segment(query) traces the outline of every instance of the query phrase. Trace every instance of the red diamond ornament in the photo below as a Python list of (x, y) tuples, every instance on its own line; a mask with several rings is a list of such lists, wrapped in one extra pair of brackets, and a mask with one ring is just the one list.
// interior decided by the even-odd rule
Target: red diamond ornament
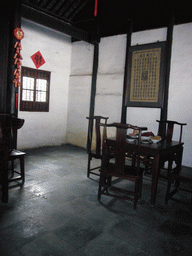
[(32, 54), (31, 58), (37, 69), (45, 63), (45, 61), (41, 53), (40, 52), (39, 50), (38, 52), (36, 52), (33, 56)]

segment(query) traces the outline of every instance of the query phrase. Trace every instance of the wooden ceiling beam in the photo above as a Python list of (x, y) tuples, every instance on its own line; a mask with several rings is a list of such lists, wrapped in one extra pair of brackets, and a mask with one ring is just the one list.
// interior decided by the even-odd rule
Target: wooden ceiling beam
[(28, 6), (23, 4), (22, 7), (22, 14), (21, 12), (22, 17), (35, 22), (37, 23), (53, 29), (60, 32), (64, 33), (79, 40), (86, 41), (84, 42), (94, 43), (93, 41), (93, 37), (92, 33), (87, 32), (81, 29), (75, 27), (69, 23), (66, 22), (47, 14)]
[(70, 6), (73, 6), (75, 1), (77, 0), (68, 0), (65, 5), (62, 6), (62, 7), (57, 14), (62, 17), (66, 11), (66, 9), (67, 11), (69, 7), (70, 9)]
[(68, 18), (70, 21), (75, 17), (77, 13), (79, 13), (80, 10), (86, 5), (89, 0), (83, 0), (83, 2), (77, 7), (76, 12), (72, 12), (68, 17)]
[(72, 14), (76, 15), (79, 11), (80, 10), (82, 5), (84, 5), (84, 2), (86, 2), (85, 0), (81, 1), (83, 0), (78, 0), (69, 8), (68, 8), (66, 12), (61, 15), (64, 15), (68, 20), (70, 19), (68, 19), (71, 14)]

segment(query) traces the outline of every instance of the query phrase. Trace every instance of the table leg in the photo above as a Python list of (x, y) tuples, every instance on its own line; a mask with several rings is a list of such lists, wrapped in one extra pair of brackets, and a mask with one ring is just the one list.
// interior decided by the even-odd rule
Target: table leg
[(152, 206), (155, 205), (156, 198), (157, 188), (158, 180), (160, 172), (159, 163), (160, 155), (156, 155), (154, 161), (152, 171), (152, 181), (151, 192), (151, 196), (150, 203)]
[(2, 202), (4, 203), (8, 203), (8, 163), (6, 159), (5, 160), (6, 156), (4, 156), (4, 158), (2, 162), (1, 169), (2, 167)]
[(183, 151), (183, 147), (182, 146), (178, 152), (176, 152), (176, 164), (177, 168), (181, 168), (182, 160)]

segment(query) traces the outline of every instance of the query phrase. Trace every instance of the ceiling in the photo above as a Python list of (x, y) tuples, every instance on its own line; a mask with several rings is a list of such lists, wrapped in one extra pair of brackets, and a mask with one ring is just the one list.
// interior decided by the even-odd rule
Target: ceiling
[[(163, 27), (167, 27), (171, 19), (173, 12), (174, 14), (174, 24), (180, 24), (190, 22), (192, 22), (192, 6), (191, 1), (187, 0), (22, 0), (22, 16), (42, 24), (59, 30), (75, 38), (90, 41), (92, 40), (92, 35), (97, 28), (99, 28), (99, 36), (102, 37), (128, 33), (130, 21), (132, 22), (132, 32)], [(97, 1), (97, 19), (94, 15), (95, 1)], [(53, 23), (55, 23), (54, 28)]]

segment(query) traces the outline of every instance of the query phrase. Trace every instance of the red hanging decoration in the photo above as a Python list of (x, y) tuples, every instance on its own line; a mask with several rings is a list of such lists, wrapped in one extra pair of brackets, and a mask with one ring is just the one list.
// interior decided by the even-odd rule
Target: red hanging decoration
[(14, 36), (17, 40), (14, 46), (14, 47), (16, 50), (14, 57), (14, 64), (16, 67), (14, 71), (14, 75), (15, 77), (13, 81), (13, 82), (15, 86), (16, 87), (20, 86), (21, 82), (20, 84), (21, 68), (21, 63), (22, 57), (20, 53), (21, 47), (21, 45), (20, 40), (23, 39), (24, 35), (24, 33), (21, 28), (15, 28), (13, 32)]
[(18, 40), (19, 40), (23, 39), (24, 35), (24, 33), (22, 29), (20, 28), (15, 28), (14, 31), (14, 37)]
[(97, 0), (95, 0), (95, 4), (94, 13), (95, 18), (97, 15), (97, 7), (98, 3)]

